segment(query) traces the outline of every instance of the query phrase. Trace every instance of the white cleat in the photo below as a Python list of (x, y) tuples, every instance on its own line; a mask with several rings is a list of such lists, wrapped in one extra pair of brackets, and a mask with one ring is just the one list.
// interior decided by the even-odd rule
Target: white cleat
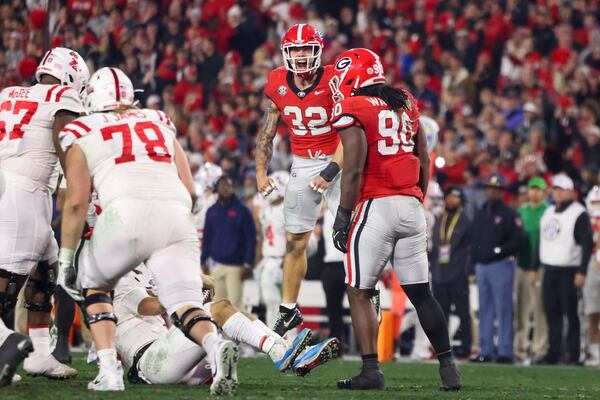
[(87, 364), (92, 364), (97, 362), (98, 360), (98, 356), (95, 348), (95, 344), (92, 342), (87, 354), (87, 361), (86, 359)]
[(77, 376), (78, 371), (56, 360), (52, 354), (48, 354), (47, 356), (31, 355), (24, 362), (24, 369), (28, 375), (37, 376), (43, 376), (52, 379), (68, 379)]
[(217, 344), (212, 352), (213, 358), (211, 361), (212, 376), (213, 380), (210, 389), (212, 395), (233, 395), (238, 385), (237, 370), (237, 365), (239, 357), (239, 351), (237, 345), (231, 341), (227, 340), (222, 340)]
[(584, 363), (585, 366), (592, 367), (600, 367), (600, 359), (590, 358), (588, 358)]
[(13, 378), (12, 376), (12, 384), (17, 383), (22, 381), (22, 379), (21, 375), (17, 374), (14, 374)]
[(88, 383), (87, 390), (100, 391), (124, 391), (125, 388), (123, 378), (123, 370), (122, 366), (119, 361), (115, 369), (101, 368), (98, 374), (94, 380)]

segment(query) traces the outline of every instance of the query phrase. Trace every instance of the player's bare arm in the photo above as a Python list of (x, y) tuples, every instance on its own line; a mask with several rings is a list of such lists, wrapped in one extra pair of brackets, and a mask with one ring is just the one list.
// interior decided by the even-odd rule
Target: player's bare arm
[(61, 247), (59, 255), (59, 270), (57, 280), (57, 284), (63, 287), (66, 292), (77, 301), (83, 300), (79, 291), (75, 289), (75, 284), (77, 273), (73, 265), (75, 249), (83, 232), (91, 191), (91, 178), (89, 173), (85, 156), (83, 152), (78, 145), (73, 145), (67, 154), (66, 163), (68, 167), (66, 175), (69, 182), (67, 189), (66, 197), (63, 209), (61, 227)]
[(197, 201), (197, 196), (193, 179), (191, 172), (190, 166), (186, 155), (183, 149), (177, 140), (174, 140), (174, 146), (175, 150), (174, 161), (177, 168), (178, 173), (179, 177), (186, 188), (190, 194), (192, 201), (192, 209)]
[(363, 129), (354, 126), (339, 131), (343, 145), (345, 164), (341, 179), (341, 198), (333, 228), (334, 245), (341, 251), (347, 253), (347, 241), (351, 218), (351, 214), (359, 194), (362, 175), (367, 153), (367, 144)]
[(309, 186), (314, 190), (320, 193), (322, 193), (329, 188), (333, 180), (337, 175), (341, 169), (344, 157), (344, 151), (342, 142), (340, 141), (333, 156), (331, 161), (325, 169), (317, 176), (312, 180)]
[(84, 227), (91, 191), (91, 179), (88, 171), (86, 158), (83, 152), (78, 145), (73, 145), (67, 154), (66, 159), (68, 169), (66, 173), (68, 184), (66, 196), (63, 209), (61, 229), (61, 247), (67, 249), (75, 249), (81, 237)]
[(430, 161), (428, 152), (427, 147), (427, 139), (424, 130), (419, 127), (416, 137), (415, 155), (419, 158), (420, 164), (420, 169), (419, 180), (418, 185), (422, 192), (424, 197), (425, 197), (427, 190), (429, 180), (430, 168)]
[(273, 150), (273, 140), (276, 134), (278, 125), (280, 120), (280, 112), (274, 102), (268, 99), (268, 104), (265, 111), (262, 130), (260, 132), (257, 139), (255, 159), (256, 168), (257, 186), (259, 192), (265, 197), (269, 195), (273, 189), (275, 183), (267, 177), (268, 170), (268, 166), (272, 156)]
[(65, 153), (61, 147), (59, 141), (59, 134), (62, 129), (69, 123), (76, 119), (79, 115), (70, 111), (66, 110), (59, 110), (55, 115), (52, 131), (53, 133), (52, 137), (55, 150), (59, 159), (63, 171), (66, 171), (66, 162)]

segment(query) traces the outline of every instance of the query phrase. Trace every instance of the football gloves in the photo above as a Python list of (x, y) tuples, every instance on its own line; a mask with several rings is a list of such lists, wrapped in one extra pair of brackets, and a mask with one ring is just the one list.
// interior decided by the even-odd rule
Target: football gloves
[(352, 210), (344, 208), (341, 206), (339, 206), (337, 212), (335, 220), (333, 226), (333, 238), (334, 246), (343, 253), (347, 253), (347, 245), (350, 226), (351, 220)]

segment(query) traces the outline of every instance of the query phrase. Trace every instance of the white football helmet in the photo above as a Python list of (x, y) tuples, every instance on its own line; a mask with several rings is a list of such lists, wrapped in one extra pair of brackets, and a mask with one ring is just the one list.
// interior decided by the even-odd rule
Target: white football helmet
[(46, 52), (36, 70), (35, 75), (37, 82), (40, 82), (42, 75), (46, 74), (60, 80), (61, 84), (75, 88), (80, 94), (85, 87), (90, 77), (89, 69), (83, 58), (75, 51), (66, 48), (56, 47)]
[(589, 192), (586, 198), (586, 205), (588, 212), (592, 218), (600, 217), (600, 186), (594, 186)]
[(287, 184), (288, 184), (290, 176), (289, 172), (285, 171), (277, 171), (268, 176), (275, 182), (276, 187), (267, 198), (268, 202), (272, 203), (282, 198), (283, 198), (285, 193)]
[(438, 141), (439, 132), (440, 128), (437, 122), (433, 119), (427, 116), (419, 116), (419, 123), (425, 134), (427, 139), (427, 150), (430, 152), (434, 150), (436, 145), (437, 145)]
[(134, 104), (134, 88), (131, 81), (124, 72), (117, 68), (109, 67), (103, 67), (95, 72), (91, 77), (84, 93), (84, 105), (89, 113), (108, 111), (117, 109), (123, 106), (127, 107)]
[(194, 176), (194, 178), (198, 192), (198, 196), (208, 189), (214, 190), (215, 184), (219, 177), (223, 176), (222, 168), (219, 166), (210, 162), (206, 162), (200, 166), (198, 170)]
[(427, 191), (425, 204), (425, 208), (430, 211), (433, 215), (438, 216), (443, 212), (444, 208), (444, 195), (443, 191), (438, 183), (434, 180), (430, 180)]

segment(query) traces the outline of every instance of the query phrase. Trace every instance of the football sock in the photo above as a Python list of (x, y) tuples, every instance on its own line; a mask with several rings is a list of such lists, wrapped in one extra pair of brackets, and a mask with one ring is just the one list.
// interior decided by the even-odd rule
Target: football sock
[(206, 352), (208, 354), (212, 354), (215, 344), (221, 339), (219, 335), (215, 332), (211, 332), (203, 336), (202, 342), (202, 346)]
[(50, 353), (49, 334), (49, 327), (46, 325), (29, 325), (28, 331), (34, 347), (34, 351), (31, 355), (38, 356), (45, 356)]
[(286, 308), (290, 310), (292, 310), (296, 307), (297, 303), (282, 303), (281, 305)]
[(117, 365), (117, 354), (116, 349), (104, 349), (102, 350), (98, 350), (97, 353), (99, 361), (100, 368), (116, 369)]
[(283, 339), (279, 335), (272, 330), (260, 320), (256, 319), (257, 320), (252, 321), (252, 324), (256, 326), (257, 328), (261, 330), (262, 334), (267, 336), (271, 336), (277, 339)]
[(56, 308), (56, 316), (55, 320), (58, 333), (57, 342), (55, 351), (63, 352), (68, 354), (69, 350), (69, 336), (70, 330), (75, 314), (75, 301), (66, 293), (62, 287), (58, 286), (55, 292), (55, 297), (57, 301)]
[(259, 324), (255, 323), (257, 321), (252, 321), (240, 312), (236, 312), (224, 323), (222, 328), (224, 333), (233, 340), (245, 343), (266, 353), (268, 353), (271, 348), (276, 341), (276, 339), (269, 334), (266, 334)]
[(13, 331), (6, 327), (4, 323), (0, 317), (0, 346), (2, 345), (7, 337), (13, 333)]
[(424, 331), (432, 345), (441, 363), (447, 361), (451, 362), (452, 358), (451, 349), (446, 320), (442, 310), (439, 304), (432, 294), (428, 283), (420, 283), (422, 284), (401, 285), (409, 299), (414, 306), (417, 312), (418, 318)]
[(367, 355), (362, 355), (363, 369), (379, 369), (379, 365), (378, 356), (377, 354), (369, 354)]

